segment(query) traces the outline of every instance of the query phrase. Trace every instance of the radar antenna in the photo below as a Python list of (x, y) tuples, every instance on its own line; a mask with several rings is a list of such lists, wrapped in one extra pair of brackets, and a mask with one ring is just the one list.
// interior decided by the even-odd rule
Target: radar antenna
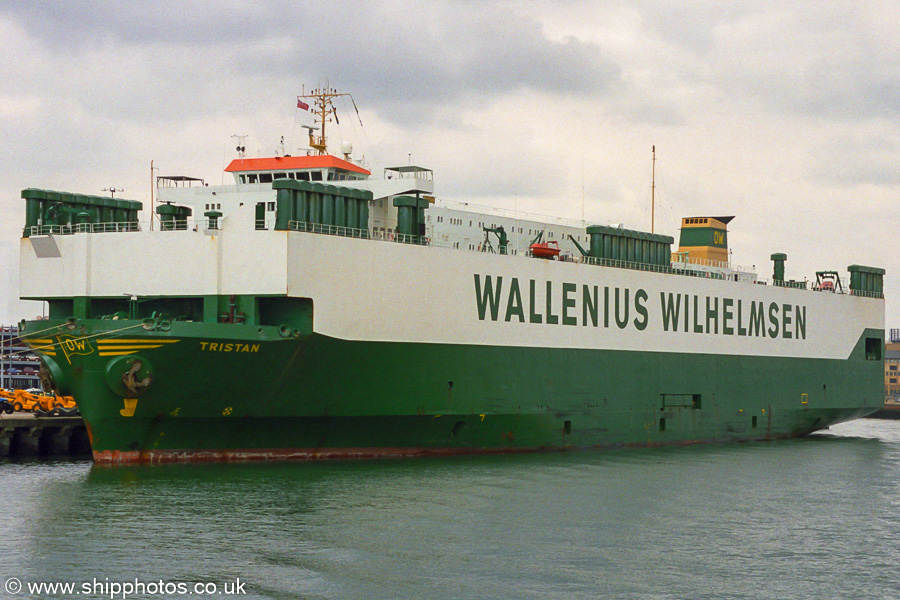
[(333, 99), (342, 96), (352, 96), (348, 93), (340, 93), (335, 88), (327, 87), (320, 87), (313, 90), (308, 94), (304, 93), (298, 96), (298, 108), (307, 104), (301, 100), (305, 98), (310, 99), (313, 105), (310, 110), (314, 113), (315, 122), (321, 125), (321, 135), (313, 135), (314, 128), (309, 128), (309, 146), (315, 150), (318, 155), (327, 155), (327, 139), (325, 133), (326, 122), (331, 122), (333, 116), (337, 120), (335, 109), (333, 105)]

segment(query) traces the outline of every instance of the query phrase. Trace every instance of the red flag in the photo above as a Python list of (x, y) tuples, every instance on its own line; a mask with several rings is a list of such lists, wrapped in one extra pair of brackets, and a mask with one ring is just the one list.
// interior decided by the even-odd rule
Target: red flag
[(302, 99), (298, 98), (297, 105), (298, 108), (305, 110), (309, 110), (309, 105), (301, 100)]

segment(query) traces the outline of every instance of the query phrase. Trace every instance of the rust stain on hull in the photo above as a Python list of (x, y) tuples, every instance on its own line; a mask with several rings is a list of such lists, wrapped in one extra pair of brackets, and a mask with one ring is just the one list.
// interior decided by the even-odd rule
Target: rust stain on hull
[(801, 437), (810, 433), (768, 435), (740, 440), (728, 439), (707, 439), (685, 440), (665, 443), (651, 442), (580, 446), (553, 446), (502, 448), (454, 448), (388, 447), (263, 449), (196, 450), (98, 451), (93, 452), (94, 462), (100, 465), (116, 465), (219, 462), (306, 461), (351, 460), (453, 456), (480, 455), (500, 455), (618, 449), (688, 446), (704, 444), (771, 441)]
[(342, 460), (393, 458), (406, 458), (436, 456), (510, 454), (517, 454), (554, 451), (565, 451), (572, 448), (529, 447), (524, 448), (496, 448), (474, 449), (444, 448), (345, 448), (323, 449), (262, 449), (204, 450), (126, 451), (101, 451), (93, 453), (95, 463), (109, 465), (205, 462), (301, 461)]

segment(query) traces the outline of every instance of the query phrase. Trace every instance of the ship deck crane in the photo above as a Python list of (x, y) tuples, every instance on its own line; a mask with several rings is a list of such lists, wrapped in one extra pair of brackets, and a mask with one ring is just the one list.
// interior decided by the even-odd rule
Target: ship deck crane
[(493, 253), (493, 248), (490, 242), (490, 234), (492, 233), (496, 235), (498, 239), (498, 251), (500, 255), (507, 255), (507, 247), (509, 243), (507, 234), (503, 226), (499, 226), (497, 227), (483, 227), (485, 234), (485, 239), (482, 248), (482, 252), (489, 252)]

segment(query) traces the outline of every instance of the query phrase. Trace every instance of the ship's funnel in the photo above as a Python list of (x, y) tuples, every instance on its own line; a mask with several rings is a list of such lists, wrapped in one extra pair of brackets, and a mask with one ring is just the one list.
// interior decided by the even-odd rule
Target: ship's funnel
[(731, 216), (723, 217), (697, 217), (683, 218), (682, 222), (678, 253), (686, 255), (693, 259), (700, 259), (718, 261), (724, 263), (729, 262), (727, 240), (727, 224), (735, 217)]

